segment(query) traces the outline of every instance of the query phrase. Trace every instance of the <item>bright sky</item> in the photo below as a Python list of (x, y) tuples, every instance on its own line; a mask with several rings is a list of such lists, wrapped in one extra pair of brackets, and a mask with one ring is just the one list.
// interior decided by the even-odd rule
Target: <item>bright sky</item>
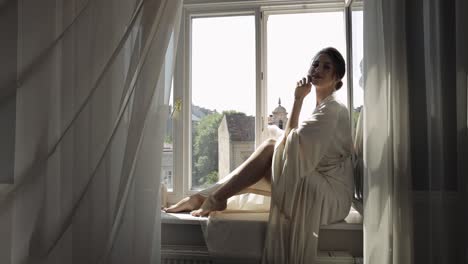
[(235, 110), (254, 115), (255, 110), (255, 37), (254, 16), (236, 16), (231, 17), (201, 18), (193, 19), (192, 38), (192, 103), (199, 106), (220, 111), (227, 110)]
[[(267, 40), (268, 46), (267, 55), (268, 59), (267, 63), (268, 71), (267, 86), (268, 84), (268, 111), (269, 113), (277, 106), (278, 98), (281, 97), (282, 105), (286, 108), (289, 114), (293, 101), (293, 96), (296, 82), (307, 74), (309, 69), (314, 55), (323, 48), (330, 46), (337, 48), (346, 59), (346, 49), (343, 12), (324, 12), (322, 13), (307, 13), (297, 14), (275, 15), (268, 18)], [(315, 94), (313, 90), (305, 99), (302, 109), (300, 119), (304, 119), (311, 115), (315, 107)], [(341, 101), (346, 104), (347, 100), (346, 75), (343, 79), (344, 86), (337, 93), (337, 98)]]
[[(193, 19), (192, 44), (192, 104), (219, 111), (228, 110), (236, 110), (251, 115), (255, 115), (255, 37), (254, 16), (232, 16), (230, 17), (202, 18)], [(277, 106), (279, 96), (282, 101), (282, 105), (290, 112), (292, 106), (294, 89), (296, 81), (305, 76), (309, 68), (312, 58), (316, 52), (325, 47), (332, 46), (338, 49), (346, 59), (344, 21), (343, 12), (327, 12), (325, 13), (310, 13), (279, 15), (272, 15), (268, 16), (267, 33), (267, 108), (269, 114)], [(305, 100), (300, 119), (305, 119), (311, 114), (315, 106), (315, 96), (312, 92)], [(338, 99), (346, 104), (346, 75), (343, 79), (344, 85), (337, 94)]]
[(363, 88), (356, 88), (360, 86), (359, 81), (362, 76), (362, 73), (360, 67), (360, 63), (363, 57), (363, 11), (352, 11), (352, 31), (353, 39), (352, 37), (353, 52), (352, 57), (353, 55), (353, 81), (355, 89), (353, 91), (353, 101), (354, 107), (361, 106), (363, 103)]

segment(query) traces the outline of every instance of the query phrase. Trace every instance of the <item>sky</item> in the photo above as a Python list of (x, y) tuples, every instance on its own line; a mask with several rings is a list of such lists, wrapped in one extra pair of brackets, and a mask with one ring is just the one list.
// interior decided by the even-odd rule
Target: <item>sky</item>
[[(230, 17), (198, 18), (192, 20), (192, 104), (219, 111), (228, 110), (236, 110), (251, 115), (255, 115), (255, 23), (254, 16), (228, 16)], [(293, 100), (295, 85), (297, 81), (306, 75), (313, 57), (316, 52), (325, 47), (332, 46), (338, 49), (346, 59), (344, 21), (343, 12), (326, 12), (324, 13), (310, 13), (275, 15), (268, 16), (267, 27), (267, 109), (269, 114), (278, 104), (278, 98), (281, 98), (282, 105), (290, 112)], [(315, 106), (315, 96), (313, 92), (305, 99), (301, 113), (300, 120), (307, 118), (312, 112)], [(344, 85), (337, 93), (337, 99), (347, 104), (346, 75), (343, 79)], [(362, 12), (361, 17), (353, 26), (360, 30), (361, 41), (355, 44), (362, 46)], [(359, 88), (354, 99), (358, 105), (362, 103), (362, 92)], [(353, 56), (362, 56), (362, 52), (357, 51)], [(357, 80), (358, 72), (352, 76)]]

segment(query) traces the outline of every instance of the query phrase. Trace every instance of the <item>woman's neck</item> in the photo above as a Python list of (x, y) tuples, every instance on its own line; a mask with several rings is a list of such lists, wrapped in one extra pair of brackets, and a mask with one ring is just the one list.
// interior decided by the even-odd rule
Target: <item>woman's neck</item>
[(316, 106), (317, 106), (326, 98), (331, 95), (334, 91), (334, 89), (329, 89), (317, 88), (316, 86)]

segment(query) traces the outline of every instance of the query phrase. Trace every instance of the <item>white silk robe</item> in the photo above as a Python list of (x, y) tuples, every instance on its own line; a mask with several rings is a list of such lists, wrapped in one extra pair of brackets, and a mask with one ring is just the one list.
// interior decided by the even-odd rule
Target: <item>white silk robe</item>
[(273, 156), (272, 173), (272, 190), (270, 214), (262, 263), (279, 263), (284, 264), (315, 263), (320, 225), (328, 224), (342, 220), (348, 215), (351, 206), (353, 191), (352, 142), (348, 109), (331, 95), (322, 101), (316, 108), (311, 117), (289, 133), (285, 144), (277, 143)]

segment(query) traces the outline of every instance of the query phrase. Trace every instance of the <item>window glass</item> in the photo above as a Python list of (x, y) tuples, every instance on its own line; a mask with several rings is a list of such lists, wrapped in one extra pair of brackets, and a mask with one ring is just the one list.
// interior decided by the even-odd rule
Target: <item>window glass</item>
[(353, 124), (355, 129), (352, 131), (356, 131), (357, 121), (361, 112), (363, 104), (364, 97), (363, 92), (364, 87), (363, 86), (362, 66), (363, 60), (363, 14), (362, 7), (351, 7), (352, 25), (352, 51), (353, 85)]
[(192, 23), (191, 72), (191, 87), (192, 103), (191, 114), (192, 136), (191, 189), (196, 190), (210, 185), (225, 176), (242, 162), (246, 153), (252, 153), (254, 149), (255, 131), (255, 23), (254, 16), (229, 16), (225, 17), (193, 18)]
[[(287, 116), (291, 110), (294, 99), (294, 90), (296, 86), (296, 82), (307, 75), (309, 69), (314, 55), (323, 48), (331, 46), (339, 50), (346, 60), (346, 45), (344, 19), (344, 12), (318, 12), (316, 13), (283, 14), (277, 15), (268, 15), (267, 20), (267, 109), (269, 118), (268, 123), (278, 126), (282, 125), (286, 126)], [(312, 113), (316, 105), (315, 92), (313, 91), (305, 98), (300, 117), (300, 121), (309, 117)], [(347, 105), (347, 87), (346, 76), (342, 78), (343, 86), (336, 94), (339, 101)]]
[(353, 139), (355, 144), (355, 148), (357, 156), (357, 166), (355, 170), (355, 198), (362, 202), (363, 198), (363, 157), (362, 144), (363, 122), (361, 112), (362, 114), (364, 96), (363, 95), (363, 77), (362, 73), (363, 49), (363, 20), (362, 1), (353, 1), (351, 8), (351, 23), (352, 67), (352, 78), (353, 82), (352, 87), (353, 91), (352, 106), (352, 111)]
[(173, 159), (174, 161), (173, 154), (173, 123), (172, 119), (173, 107), (173, 82), (172, 82), (170, 94), (169, 105), (169, 112), (168, 117), (166, 120), (166, 128), (163, 148), (162, 163), (161, 182), (166, 185), (168, 192), (172, 192), (174, 187), (173, 184)]

